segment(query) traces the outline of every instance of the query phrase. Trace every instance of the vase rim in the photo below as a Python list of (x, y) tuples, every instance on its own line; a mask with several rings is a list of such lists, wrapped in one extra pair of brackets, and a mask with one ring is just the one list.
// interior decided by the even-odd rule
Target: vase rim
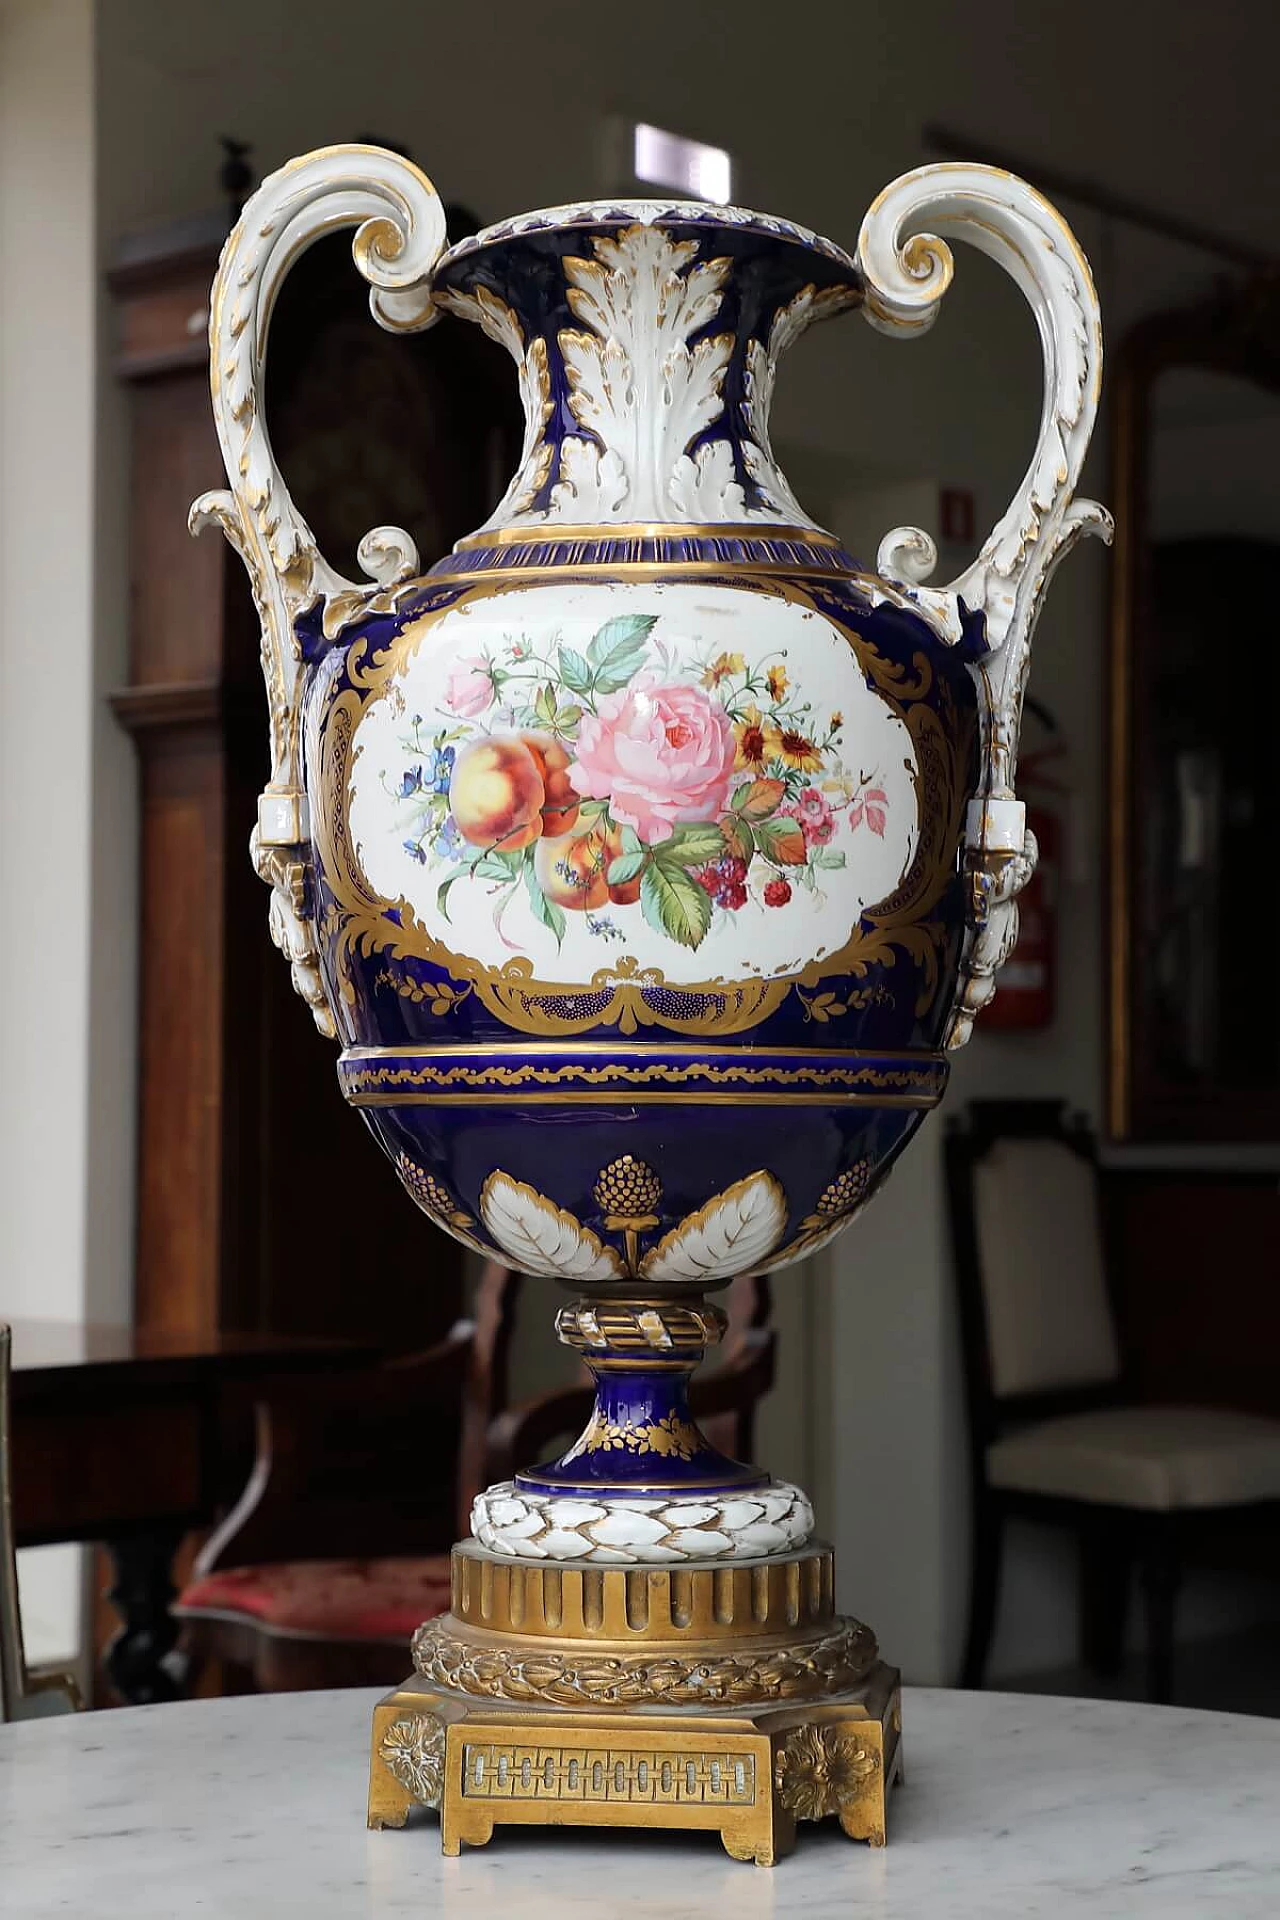
[(733, 205), (673, 197), (640, 198), (616, 196), (534, 210), (503, 220), (459, 240), (442, 254), (435, 270), (440, 274), (461, 260), (494, 245), (531, 234), (641, 225), (714, 229), (755, 235), (812, 251), (843, 268), (859, 286), (863, 278), (854, 256), (830, 239), (798, 223)]

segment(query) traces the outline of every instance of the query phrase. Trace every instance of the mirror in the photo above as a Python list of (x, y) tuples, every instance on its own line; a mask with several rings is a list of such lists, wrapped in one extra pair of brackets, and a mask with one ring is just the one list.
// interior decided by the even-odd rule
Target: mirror
[(1112, 617), (1109, 1121), (1113, 1138), (1155, 1141), (1280, 1139), (1280, 1029), (1271, 1014), (1269, 984), (1275, 963), (1268, 875), (1280, 844), (1277, 715), (1280, 711), (1280, 373), (1280, 308), (1256, 292), (1245, 299), (1146, 322), (1120, 352), (1114, 449), (1118, 540)]

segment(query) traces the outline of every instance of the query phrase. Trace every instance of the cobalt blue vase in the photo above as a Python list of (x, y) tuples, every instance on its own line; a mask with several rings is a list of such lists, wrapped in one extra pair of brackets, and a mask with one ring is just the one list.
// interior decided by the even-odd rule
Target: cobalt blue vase
[[(1038, 590), (1056, 557), (1101, 514), (1070, 495), (1092, 417), (1091, 285), (1056, 215), (1020, 184), (978, 168), (909, 176), (872, 208), (856, 257), (791, 223), (705, 203), (597, 202), (525, 216), (445, 249), (435, 193), (407, 163), (372, 149), (328, 149), (265, 183), (228, 245), (212, 308), (215, 411), (234, 491), (197, 504), (244, 552), (260, 601), (273, 724), (273, 780), (263, 798), (254, 858), (273, 888), (272, 927), (321, 1026), (340, 1041), (339, 1080), (421, 1209), (472, 1250), (575, 1290), (558, 1328), (596, 1375), (597, 1406), (576, 1446), (481, 1498), (473, 1529), (486, 1547), (535, 1559), (747, 1558), (796, 1546), (813, 1524), (805, 1496), (711, 1449), (688, 1412), (687, 1379), (724, 1321), (703, 1296), (739, 1275), (770, 1273), (825, 1245), (854, 1218), (946, 1087), (948, 1045), (963, 1041), (1017, 929), (1014, 899), (1036, 856), (1011, 784), (1027, 643)], [(968, 574), (949, 591), (924, 587), (927, 536), (900, 528), (869, 571), (806, 515), (774, 461), (768, 422), (778, 356), (811, 323), (849, 309), (908, 332), (928, 324), (951, 270), (942, 240), (903, 236), (922, 209), (975, 236), (1035, 289), (1053, 401), (1025, 486)], [(445, 310), (477, 323), (513, 356), (527, 421), (519, 470), (487, 523), (423, 576), (406, 535), (379, 528), (360, 549), (373, 586), (340, 581), (317, 552), (272, 462), (259, 407), (266, 313), (297, 245), (341, 219), (359, 225), (355, 251), (383, 325), (420, 327)]]

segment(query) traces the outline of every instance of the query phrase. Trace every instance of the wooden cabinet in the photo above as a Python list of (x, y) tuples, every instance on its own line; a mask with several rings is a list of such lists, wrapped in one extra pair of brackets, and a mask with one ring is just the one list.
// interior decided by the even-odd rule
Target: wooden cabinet
[[(208, 399), (206, 302), (222, 234), (199, 226), (133, 246), (110, 275), (118, 313), (117, 372), (129, 389), (131, 421), (131, 639), (129, 683), (112, 700), (138, 751), (141, 823), (136, 1315), (141, 1326), (202, 1335), (222, 1330), (369, 1337), (410, 1348), (437, 1337), (460, 1305), (461, 1251), (413, 1209), (359, 1118), (344, 1108), (334, 1074), (335, 1048), (318, 1034), (267, 934), (268, 893), (250, 869), (248, 840), (266, 770), (266, 708), (258, 666), (258, 627), (241, 565), (220, 538), (190, 539), (185, 525), (189, 501), (223, 479)], [(474, 329), (448, 317), (424, 337), (394, 339), (374, 326), (344, 238), (323, 241), (291, 276), (273, 323), (272, 435), (301, 507), (336, 565), (349, 568), (360, 534), (379, 522), (406, 525), (428, 564), (483, 518), (519, 451), (519, 410), (507, 357)]]
[(1280, 1032), (1272, 1010), (1270, 866), (1280, 829), (1280, 792), (1273, 775), (1275, 719), (1280, 687), (1270, 583), (1280, 563), (1280, 501), (1273, 476), (1280, 443), (1280, 305), (1273, 276), (1201, 308), (1153, 315), (1122, 342), (1110, 377), (1116, 541), (1112, 574), (1109, 783), (1108, 1131), (1115, 1141), (1280, 1143)]

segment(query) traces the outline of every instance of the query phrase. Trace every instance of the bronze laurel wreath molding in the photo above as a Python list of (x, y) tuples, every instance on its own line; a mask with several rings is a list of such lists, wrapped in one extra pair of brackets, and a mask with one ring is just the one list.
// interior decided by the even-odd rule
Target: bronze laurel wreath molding
[(700, 1657), (687, 1655), (581, 1656), (554, 1652), (523, 1654), (509, 1648), (483, 1649), (457, 1636), (439, 1619), (425, 1622), (412, 1639), (415, 1671), (434, 1684), (454, 1691), (514, 1702), (570, 1706), (606, 1706), (640, 1704), (752, 1705), (782, 1699), (812, 1699), (855, 1687), (875, 1661), (877, 1648), (872, 1631), (857, 1621), (847, 1621), (822, 1638), (798, 1649), (774, 1648), (765, 1653)]

